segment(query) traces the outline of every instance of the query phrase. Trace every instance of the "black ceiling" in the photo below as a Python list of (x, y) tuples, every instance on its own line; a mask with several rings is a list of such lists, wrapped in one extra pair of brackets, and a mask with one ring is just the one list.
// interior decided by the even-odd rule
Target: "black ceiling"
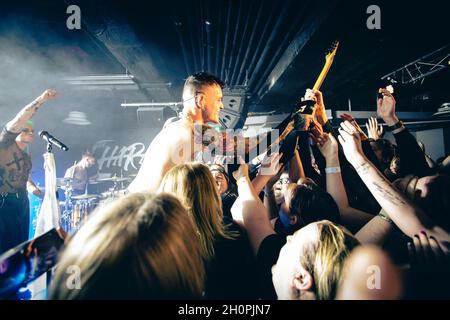
[[(180, 101), (182, 81), (189, 74), (204, 69), (221, 77), (231, 87), (245, 87), (248, 96), (247, 105), (249, 111), (286, 111), (314, 82), (322, 67), (326, 50), (335, 39), (340, 39), (340, 44), (334, 64), (322, 88), (326, 98), (327, 106), (337, 110), (346, 109), (349, 97), (355, 110), (373, 110), (374, 93), (377, 87), (385, 84), (380, 77), (420, 57), (449, 43), (446, 1), (428, 1), (424, 4), (415, 4), (408, 1), (360, 1), (316, 0), (303, 1), (243, 0), (144, 1), (2, 1), (2, 18), (0, 22), (0, 39), (13, 38), (18, 44), (31, 46), (32, 53), (46, 61), (46, 72), (66, 77), (71, 76), (131, 73), (142, 88), (139, 92), (127, 93), (127, 101)], [(448, 68), (418, 84), (398, 87), (399, 108), (404, 110), (433, 111), (443, 102), (450, 100), (449, 87), (450, 73)], [(65, 25), (68, 15), (65, 10), (69, 4), (78, 4), (82, 13), (82, 30), (68, 30)], [(367, 7), (375, 3), (381, 7), (381, 30), (370, 30), (366, 27)], [(416, 98), (425, 93), (430, 97), (425, 101)], [(3, 53), (11, 49), (2, 47)]]

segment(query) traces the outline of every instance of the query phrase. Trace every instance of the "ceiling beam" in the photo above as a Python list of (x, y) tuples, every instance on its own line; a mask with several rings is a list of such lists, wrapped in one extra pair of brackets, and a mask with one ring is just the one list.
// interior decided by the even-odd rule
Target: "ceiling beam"
[(323, 0), (321, 1), (314, 1), (311, 8), (308, 11), (308, 15), (301, 27), (292, 40), (290, 44), (286, 49), (281, 57), (270, 73), (265, 79), (263, 84), (258, 88), (256, 94), (258, 100), (262, 100), (265, 95), (268, 94), (271, 89), (289, 68), (293, 64), (294, 60), (298, 57), (303, 48), (326, 19), (335, 7), (339, 0)]
[(161, 101), (171, 101), (172, 97), (167, 86), (140, 86), (140, 84), (163, 83), (171, 83), (168, 80), (163, 78), (153, 57), (158, 57), (159, 53), (156, 48), (152, 48), (151, 53), (146, 49), (138, 38), (134, 31), (127, 23), (122, 20), (106, 6), (98, 7), (91, 7), (93, 10), (90, 15), (84, 13), (82, 22), (85, 30), (106, 48), (124, 68), (127, 73), (133, 75), (135, 81), (145, 95), (150, 99)]

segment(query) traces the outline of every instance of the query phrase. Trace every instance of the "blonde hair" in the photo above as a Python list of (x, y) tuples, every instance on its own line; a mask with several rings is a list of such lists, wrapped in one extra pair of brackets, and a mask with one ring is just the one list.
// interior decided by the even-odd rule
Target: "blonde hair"
[(222, 222), (223, 216), (221, 199), (217, 189), (216, 183), (208, 167), (200, 163), (187, 164), (177, 165), (167, 172), (162, 181), (161, 186), (161, 191), (173, 193), (179, 198), (188, 210), (196, 225), (201, 240), (203, 255), (206, 260), (210, 260), (214, 255), (214, 244), (216, 239), (221, 237), (230, 239), (233, 238), (233, 234), (227, 231)]
[(329, 221), (324, 220), (317, 223), (319, 237), (317, 241), (307, 246), (304, 251), (300, 256), (300, 262), (304, 269), (310, 273), (313, 279), (315, 295), (317, 300), (329, 300), (335, 298), (337, 287), (341, 278), (345, 260), (353, 248), (359, 244), (358, 240), (348, 231), (343, 227), (336, 225)]
[[(201, 296), (203, 290), (205, 273), (201, 254), (200, 243), (195, 235), (195, 228), (181, 203), (174, 196), (167, 194), (134, 193), (107, 204), (96, 212), (69, 242), (61, 257), (51, 290), (51, 298), (56, 299), (168, 299), (197, 298)], [(81, 286), (79, 290), (67, 288), (70, 277), (70, 271), (75, 266), (80, 270)]]

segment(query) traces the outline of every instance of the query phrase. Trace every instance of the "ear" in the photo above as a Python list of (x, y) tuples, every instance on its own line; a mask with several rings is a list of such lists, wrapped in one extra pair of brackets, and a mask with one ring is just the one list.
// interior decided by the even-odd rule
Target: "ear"
[(203, 94), (197, 94), (196, 98), (195, 99), (196, 103), (196, 107), (200, 109), (203, 109), (205, 102), (205, 98)]
[(313, 279), (310, 273), (303, 269), (297, 273), (293, 281), (293, 285), (297, 290), (302, 291), (310, 290), (312, 287), (313, 283)]
[(294, 214), (291, 214), (289, 218), (289, 222), (292, 226), (293, 225), (297, 224), (298, 220), (298, 216)]

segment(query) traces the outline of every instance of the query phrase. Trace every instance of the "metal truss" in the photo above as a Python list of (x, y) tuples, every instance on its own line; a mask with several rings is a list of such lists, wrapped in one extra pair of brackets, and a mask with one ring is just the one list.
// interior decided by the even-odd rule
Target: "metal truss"
[(419, 81), (423, 82), (426, 77), (437, 72), (450, 67), (450, 43), (445, 46), (440, 48), (435, 51), (424, 56), (382, 77), (381, 79), (389, 81), (392, 83), (397, 83), (406, 84), (415, 83)]

